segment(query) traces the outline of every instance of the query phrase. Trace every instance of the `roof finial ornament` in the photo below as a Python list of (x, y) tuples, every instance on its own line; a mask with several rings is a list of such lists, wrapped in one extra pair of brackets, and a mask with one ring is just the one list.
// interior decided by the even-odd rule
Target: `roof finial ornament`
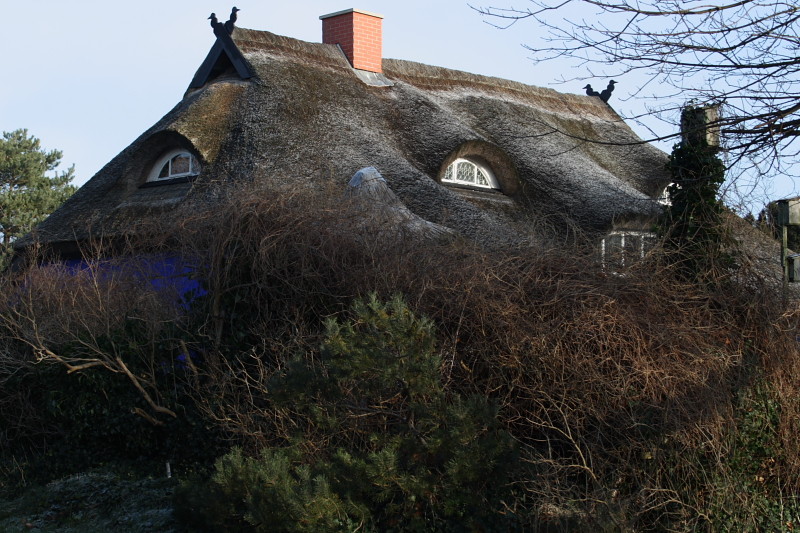
[(616, 82), (614, 79), (610, 80), (606, 89), (599, 93), (593, 89), (591, 85), (587, 84), (583, 89), (585, 89), (588, 96), (594, 96), (600, 98), (603, 102), (607, 103), (610, 98), (615, 86)]
[(585, 89), (588, 96), (595, 96), (600, 97), (600, 93), (594, 90), (590, 84), (588, 84), (582, 89)]
[(233, 33), (235, 23), (237, 19), (237, 12), (241, 10), (234, 6), (232, 9), (229, 19), (224, 25), (225, 29), (229, 35)]
[(614, 90), (614, 86), (617, 82), (612, 79), (608, 84), (607, 88), (602, 91), (599, 95), (600, 99), (607, 103), (611, 96), (611, 94)]
[(210, 13), (212, 14), (207, 19), (211, 20), (210, 24), (213, 29), (214, 34), (218, 37), (224, 34), (225, 29), (223, 24), (219, 22), (217, 18), (215, 13)]

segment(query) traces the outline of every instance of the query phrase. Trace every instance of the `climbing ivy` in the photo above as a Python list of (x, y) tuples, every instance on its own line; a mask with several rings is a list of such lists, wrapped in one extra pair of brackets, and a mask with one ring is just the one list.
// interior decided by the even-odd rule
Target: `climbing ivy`
[(724, 164), (718, 156), (719, 147), (709, 145), (705, 130), (705, 114), (702, 108), (689, 107), (683, 110), (682, 122), (685, 130), (684, 139), (673, 147), (667, 166), (673, 180), (668, 189), (671, 205), (667, 212), (663, 230), (668, 247), (674, 250), (672, 256), (678, 264), (681, 274), (690, 279), (719, 279), (719, 275), (731, 264), (725, 253), (726, 237), (723, 225), (724, 206), (719, 198), (719, 190), (725, 179)]

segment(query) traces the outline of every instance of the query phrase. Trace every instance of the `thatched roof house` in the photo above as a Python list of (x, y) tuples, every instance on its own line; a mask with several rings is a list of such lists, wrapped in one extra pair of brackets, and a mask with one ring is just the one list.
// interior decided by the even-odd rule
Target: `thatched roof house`
[[(666, 154), (642, 142), (609, 106), (596, 97), (571, 95), (506, 80), (380, 57), (381, 17), (355, 9), (323, 16), (323, 43), (311, 43), (256, 30), (235, 28), (230, 35), (220, 24), (215, 30), (217, 39), (182, 100), (171, 111), (112, 160), (36, 230), (35, 237), (67, 253), (76, 243), (102, 233), (105, 237), (135, 232), (136, 221), (154, 215), (168, 217), (175, 207), (208, 185), (247, 186), (248, 182), (315, 185), (333, 181), (343, 187), (360, 168), (376, 167), (399, 200), (415, 215), (482, 243), (508, 239), (512, 223), (557, 215), (590, 232), (605, 233), (619, 225), (648, 220), (660, 210), (656, 200), (669, 180), (663, 171)], [(18, 249), (31, 244), (33, 236), (17, 241)]]

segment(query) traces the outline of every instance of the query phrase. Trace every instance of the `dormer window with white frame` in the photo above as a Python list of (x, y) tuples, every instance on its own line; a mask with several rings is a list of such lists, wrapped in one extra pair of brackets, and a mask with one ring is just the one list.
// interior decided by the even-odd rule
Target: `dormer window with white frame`
[(500, 186), (492, 171), (485, 165), (473, 159), (458, 158), (448, 166), (442, 179), (442, 183), (460, 185), (485, 189), (500, 189)]
[(187, 150), (174, 150), (167, 153), (159, 159), (153, 167), (147, 181), (149, 183), (165, 182), (175, 180), (190, 180), (200, 174), (201, 166), (197, 158)]

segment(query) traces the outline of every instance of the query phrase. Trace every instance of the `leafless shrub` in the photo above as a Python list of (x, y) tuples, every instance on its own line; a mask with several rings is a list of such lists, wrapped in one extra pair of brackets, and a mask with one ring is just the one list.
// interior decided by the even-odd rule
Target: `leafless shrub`
[[(17, 364), (26, 353), (32, 354), (28, 363), (61, 364), (68, 373), (84, 371), (95, 367), (126, 376), (152, 410), (151, 414), (141, 411), (141, 415), (156, 423), (158, 415), (176, 416), (171, 410), (160, 404), (154, 376), (160, 361), (157, 346), (163, 326), (179, 321), (182, 311), (178, 308), (176, 295), (166, 287), (155, 288), (152, 284), (155, 274), (149, 261), (128, 257), (106, 258), (102, 248), (98, 248), (86, 261), (69, 263), (55, 262), (35, 265), (5, 280), (4, 293), (6, 297), (0, 313), (5, 338), (29, 349), (7, 354), (6, 366)], [(145, 342), (132, 342), (123, 335), (127, 322), (140, 324)]]
[[(540, 245), (488, 251), (456, 237), (434, 237), (409, 230), (389, 215), (383, 220), (331, 190), (263, 191), (252, 188), (220, 199), (215, 206), (189, 205), (169, 231), (155, 227), (147, 244), (149, 251), (167, 249), (195, 266), (209, 293), (195, 302), (181, 341), (202, 354), (203, 365), (192, 365), (196, 399), (216, 423), (238, 442), (254, 449), (283, 442), (298, 429), (296, 412), (273, 406), (268, 383), (293, 357), (318, 358), (323, 318), (345, 312), (353, 298), (373, 291), (385, 298), (400, 292), (412, 308), (437, 323), (444, 381), (451, 390), (485, 395), (497, 401), (503, 421), (518, 440), (530, 477), (520, 476), (515, 485), (547, 510), (581, 507), (588, 514), (597, 513), (620, 527), (633, 527), (637, 520), (682, 522), (690, 529), (704, 523), (715, 477), (722, 474), (740, 392), (759, 378), (773, 382), (781, 411), (780, 431), (785, 453), (774, 460), (784, 479), (800, 479), (796, 436), (799, 407), (795, 392), (800, 384), (794, 338), (798, 314), (786, 310), (757, 273), (743, 272), (701, 285), (682, 281), (659, 250), (621, 272), (605, 271), (589, 248)], [(57, 267), (37, 267), (17, 286), (19, 301), (3, 310), (20, 337), (41, 358), (59, 361), (75, 372), (95, 365), (114, 372), (125, 372), (123, 351), (100, 346), (94, 339), (118, 326), (123, 317), (146, 321), (151, 332), (185, 312), (164, 304), (164, 294), (144, 288), (141, 275), (76, 274)], [(155, 414), (165, 414), (148, 379), (134, 376)], [(81, 356), (68, 359), (49, 347), (69, 339), (79, 344)], [(329, 437), (319, 428), (307, 428), (306, 446), (312, 449)]]

